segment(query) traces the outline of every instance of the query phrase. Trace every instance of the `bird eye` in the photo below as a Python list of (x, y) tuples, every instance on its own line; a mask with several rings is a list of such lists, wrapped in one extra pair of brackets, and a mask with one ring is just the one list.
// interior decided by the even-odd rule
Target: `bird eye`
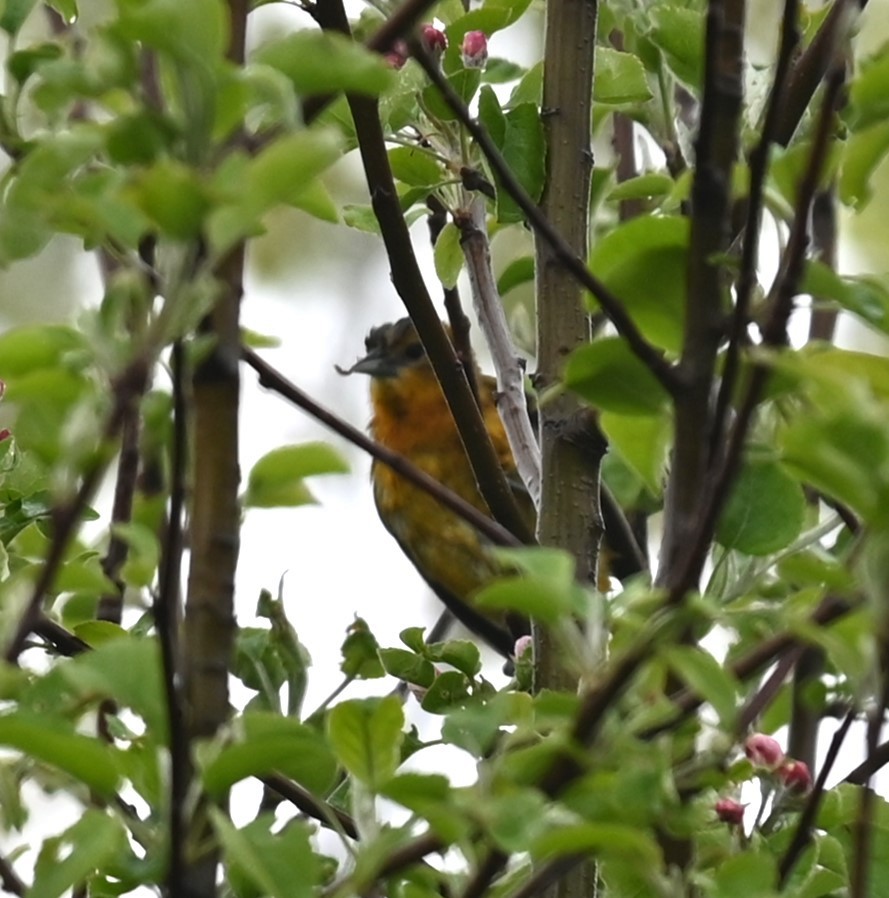
[(413, 361), (418, 360), (424, 356), (425, 352), (423, 345), (419, 342), (414, 342), (405, 347), (404, 354), (407, 359)]

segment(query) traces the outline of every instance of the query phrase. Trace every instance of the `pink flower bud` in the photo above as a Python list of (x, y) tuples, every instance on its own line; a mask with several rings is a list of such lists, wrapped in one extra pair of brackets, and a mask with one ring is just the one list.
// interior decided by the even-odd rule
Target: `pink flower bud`
[(765, 768), (769, 770), (776, 770), (784, 762), (784, 753), (776, 739), (764, 734), (757, 733), (748, 737), (744, 745), (744, 750), (747, 757), (756, 767)]
[(526, 635), (518, 638), (515, 643), (514, 652), (514, 656), (517, 660), (521, 660), (524, 655), (529, 654), (533, 651), (533, 640), (531, 636)]
[(401, 69), (405, 64), (409, 55), (408, 47), (404, 41), (399, 40), (393, 43), (389, 51), (384, 54), (384, 58), (391, 67), (397, 70)]
[(801, 761), (793, 759), (787, 759), (778, 770), (778, 776), (786, 788), (790, 791), (803, 793), (808, 791), (812, 785), (812, 776), (807, 764)]
[(730, 825), (740, 825), (743, 821), (745, 806), (734, 799), (728, 798), (718, 799), (715, 805), (715, 810), (720, 821), (724, 822)]
[(423, 46), (430, 55), (437, 61), (441, 58), (448, 46), (448, 41), (445, 33), (431, 24), (424, 24), (421, 28), (421, 41)]
[(465, 34), (461, 50), (463, 64), (465, 68), (475, 68), (482, 69), (486, 64), (488, 57), (487, 37), (483, 31), (475, 30), (477, 31), (470, 31)]

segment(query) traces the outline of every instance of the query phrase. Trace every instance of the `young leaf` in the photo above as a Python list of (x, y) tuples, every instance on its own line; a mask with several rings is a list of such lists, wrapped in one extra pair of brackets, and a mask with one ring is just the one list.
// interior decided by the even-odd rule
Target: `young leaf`
[(736, 481), (716, 531), (716, 539), (725, 547), (750, 555), (768, 555), (789, 545), (801, 532), (805, 510), (805, 498), (800, 483), (775, 462), (751, 462), (743, 467)]
[(582, 346), (573, 352), (567, 362), (564, 373), (565, 385), (579, 394), (593, 406), (622, 415), (654, 415), (659, 413), (667, 403), (668, 395), (659, 382), (644, 364), (630, 351), (625, 341), (619, 337), (604, 337)]
[(395, 75), (379, 54), (372, 53), (359, 44), (339, 34), (304, 29), (268, 43), (258, 49), (255, 55), (256, 60), (279, 70), (291, 80), (297, 93), (304, 96), (332, 93), (342, 91), (377, 96), (387, 90), (393, 83)]
[(250, 472), (244, 501), (245, 507), (261, 507), (296, 506), (313, 503), (315, 499), (303, 481), (305, 477), (331, 473), (347, 473), (348, 465), (336, 451), (327, 444), (315, 442), (281, 447), (272, 450), (256, 462)]
[(349, 700), (336, 705), (329, 713), (327, 719), (327, 730), (330, 743), (339, 760), (351, 774), (372, 790), (377, 790), (392, 777), (400, 762), (400, 748), (403, 738), (404, 712), (400, 701), (395, 695), (380, 699)]
[(678, 350), (682, 338), (686, 285), (688, 219), (670, 216), (651, 217), (641, 216), (617, 226), (597, 242), (589, 258), (590, 268), (623, 303), (637, 325), (649, 339), (669, 350)]
[(127, 836), (122, 824), (108, 813), (89, 807), (82, 814), (79, 820), (59, 837), (46, 840), (37, 860), (33, 885), (27, 894), (33, 898), (57, 898), (72, 887), (82, 886), (88, 877), (125, 852), (127, 848)]
[(619, 51), (609, 47), (599, 46), (596, 55), (596, 75), (594, 83), (594, 98), (596, 102), (615, 105), (647, 102), (653, 95), (648, 85), (644, 68), (639, 58), (630, 53)]
[(0, 745), (16, 749), (29, 756), (56, 768), (84, 783), (98, 794), (109, 797), (114, 794), (120, 779), (120, 773), (115, 751), (104, 743), (60, 726), (57, 720), (24, 712), (14, 712), (0, 715)]
[(464, 258), (460, 243), (460, 232), (453, 222), (448, 222), (442, 230), (436, 241), (434, 249), (434, 259), (436, 272), (444, 288), (450, 289), (456, 286), (458, 276), (463, 266)]
[[(227, 816), (217, 809), (210, 807), (212, 823), (223, 849), (232, 884), (241, 884), (245, 891), (234, 890), (236, 894), (258, 894), (281, 898), (308, 898), (315, 894), (315, 887), (320, 875), (319, 856), (312, 850), (309, 827), (303, 821), (290, 821), (279, 834), (270, 832), (271, 820), (263, 815), (241, 829), (235, 828)], [(252, 889), (247, 889), (244, 884), (249, 882)]]
[(238, 741), (225, 745), (202, 770), (203, 785), (211, 795), (222, 795), (235, 783), (250, 776), (259, 776), (279, 771), (314, 792), (322, 794), (332, 786), (336, 775), (336, 762), (323, 737), (314, 729), (289, 718), (270, 713), (246, 712), (240, 721)]

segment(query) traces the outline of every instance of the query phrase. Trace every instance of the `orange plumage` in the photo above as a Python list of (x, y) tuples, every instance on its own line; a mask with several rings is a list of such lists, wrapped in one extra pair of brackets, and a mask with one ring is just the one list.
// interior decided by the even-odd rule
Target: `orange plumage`
[[(350, 371), (370, 374), (373, 415), (370, 427), (373, 437), (384, 446), (399, 453), (481, 511), (488, 514), (448, 405), (410, 318), (374, 328), (366, 340), (367, 353)], [(487, 542), (472, 525), (441, 505), (437, 500), (377, 461), (371, 467), (375, 501), (382, 521), (427, 583), (458, 619), (507, 657), (512, 653), (515, 636), (527, 631), (527, 625), (510, 619), (510, 633), (500, 621), (479, 613), (472, 605), (473, 593), (504, 571)], [(518, 482), (514, 461), (496, 405), (494, 379), (477, 375), (479, 399), (485, 423), (506, 475)]]

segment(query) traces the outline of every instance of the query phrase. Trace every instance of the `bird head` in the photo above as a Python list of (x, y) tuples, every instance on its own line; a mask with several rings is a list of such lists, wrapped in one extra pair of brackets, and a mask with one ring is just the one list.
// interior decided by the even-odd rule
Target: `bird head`
[(337, 369), (343, 374), (364, 373), (374, 378), (385, 379), (397, 378), (413, 370), (426, 369), (432, 371), (422, 343), (410, 318), (403, 318), (393, 323), (388, 323), (372, 328), (365, 341), (366, 354), (346, 370)]

